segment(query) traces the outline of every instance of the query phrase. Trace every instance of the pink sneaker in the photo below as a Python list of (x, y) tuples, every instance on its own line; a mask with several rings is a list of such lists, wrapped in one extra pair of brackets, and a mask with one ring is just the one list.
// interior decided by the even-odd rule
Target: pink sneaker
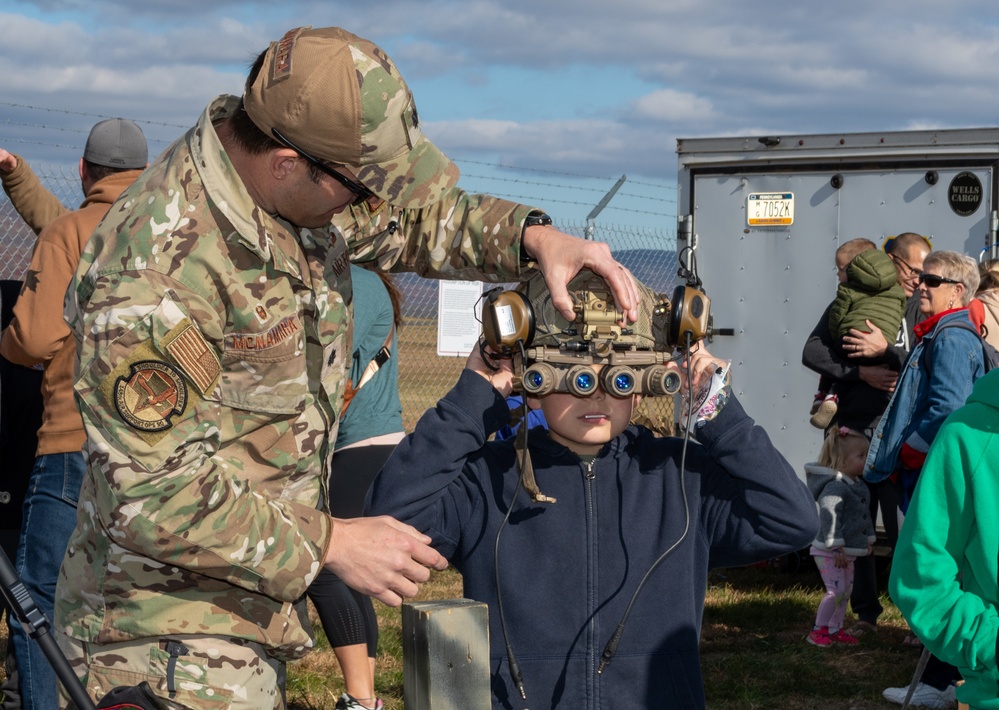
[(859, 640), (842, 629), (841, 629), (836, 632), (827, 636), (832, 642), (841, 644), (852, 645), (858, 644)]
[(813, 645), (821, 647), (829, 647), (832, 642), (828, 631), (828, 627), (820, 627), (822, 628), (812, 630), (806, 638), (807, 642)]

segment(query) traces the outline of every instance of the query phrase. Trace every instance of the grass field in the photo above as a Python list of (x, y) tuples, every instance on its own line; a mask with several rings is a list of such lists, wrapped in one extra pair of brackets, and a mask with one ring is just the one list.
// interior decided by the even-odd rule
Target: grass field
[[(876, 635), (864, 638), (859, 646), (822, 649), (807, 644), (803, 638), (811, 626), (823, 590), (815, 567), (806, 558), (798, 571), (788, 571), (766, 566), (711, 571), (702, 630), (702, 663), (708, 710), (874, 710), (894, 707), (881, 698), (883, 688), (908, 684), (920, 652), (901, 643), (908, 628), (887, 596), (882, 598), (885, 610)], [(309, 656), (288, 666), (288, 699), (291, 710), (332, 710), (344, 687), (337, 663), (313, 612), (313, 622), (318, 634), (317, 647)], [(401, 611), (375, 602), (381, 631), (375, 685), (388, 710), (403, 710), (403, 665), (401, 635)], [(461, 597), (461, 578), (450, 570), (435, 574), (421, 591), (420, 599), (448, 599)], [(0, 626), (0, 651), (6, 651), (6, 624)]]
[[(800, 570), (788, 573), (768, 566), (712, 571), (702, 630), (702, 664), (709, 710), (814, 710), (886, 710), (892, 706), (880, 697), (884, 687), (907, 685), (918, 658), (918, 650), (901, 645), (907, 628), (890, 599), (881, 599), (886, 610), (877, 635), (865, 638), (859, 646), (819, 649), (804, 642), (823, 591), (817, 572), (807, 559)], [(324, 639), (320, 637), (317, 651), (289, 668), (288, 704), (296, 710), (332, 710), (343, 687), (336, 661)], [(401, 612), (376, 603), (381, 629), (376, 686), (388, 710), (402, 710)], [(454, 571), (436, 574), (420, 595), (424, 600), (461, 597), (460, 577)]]

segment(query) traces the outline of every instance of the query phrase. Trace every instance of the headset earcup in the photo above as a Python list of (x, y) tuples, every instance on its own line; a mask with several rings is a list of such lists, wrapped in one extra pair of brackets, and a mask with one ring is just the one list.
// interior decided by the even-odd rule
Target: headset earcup
[(487, 343), (494, 351), (507, 354), (512, 351), (518, 340), (523, 342), (525, 347), (530, 345), (535, 335), (535, 319), (532, 307), (526, 296), (518, 291), (506, 290), (487, 293), (482, 322), (483, 334)]

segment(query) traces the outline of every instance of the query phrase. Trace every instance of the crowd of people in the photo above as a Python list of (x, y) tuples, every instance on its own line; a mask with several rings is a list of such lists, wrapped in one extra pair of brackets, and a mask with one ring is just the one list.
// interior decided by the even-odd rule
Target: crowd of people
[[(293, 28), (256, 57), (241, 96), (218, 96), (192, 128), (150, 163), (140, 127), (119, 117), (93, 126), (79, 162), (84, 203), (70, 211), (42, 186), (23, 158), (0, 150), (0, 177), (11, 202), (39, 236), (19, 296), (0, 338), (0, 356), (41, 373), (42, 415), (23, 510), (14, 567), (54, 627), (69, 664), (92, 699), (136, 686), (155, 707), (284, 708), (285, 665), (314, 647), (305, 599), (311, 599), (346, 680), (337, 710), (380, 709), (375, 673), (378, 628), (371, 599), (396, 607), (448, 564), (461, 572), (466, 596), (489, 604), (493, 707), (704, 707), (698, 648), (708, 568), (746, 564), (809, 548), (826, 590), (805, 640), (816, 647), (855, 646), (877, 631), (882, 609), (874, 551), (879, 516), (893, 557), (890, 591), (930, 659), (913, 688), (887, 688), (886, 700), (947, 708), (958, 695), (974, 709), (997, 708), (997, 558), (989, 453), (999, 421), (990, 370), (999, 338), (999, 266), (938, 249), (918, 233), (901, 233), (882, 248), (866, 238), (845, 242), (834, 255), (841, 287), (804, 345), (802, 363), (821, 376), (810, 419), (822, 432), (821, 453), (800, 478), (734, 395), (730, 365), (697, 343), (672, 363), (686, 407), (677, 436), (660, 436), (633, 422), (636, 405), (655, 391), (616, 382), (612, 357), (575, 329), (570, 285), (598, 283), (611, 294), (624, 322), (658, 353), (674, 350), (649, 321), (659, 298), (612, 258), (608, 245), (564, 235), (540, 208), (462, 191), (456, 166), (422, 134), (413, 97), (397, 68), (379, 47), (341, 28)], [(518, 393), (514, 360), (487, 346), (473, 352), (453, 389), (406, 435), (402, 423), (397, 366), (402, 297), (389, 274), (398, 270), (431, 277), (532, 282), (559, 311), (576, 366), (543, 393)], [(25, 708), (58, 708), (55, 673), (11, 615), (7, 693)]]
[[(881, 609), (873, 562), (874, 520), (880, 506), (891, 563), (890, 592), (913, 630), (904, 643), (926, 649), (910, 686), (885, 688), (883, 695), (889, 702), (916, 707), (955, 708), (958, 684), (964, 684), (959, 696), (973, 708), (999, 707), (996, 665), (995, 555), (999, 541), (980, 540), (979, 519), (966, 513), (988, 503), (969, 499), (975, 474), (986, 468), (988, 427), (976, 436), (967, 427), (971, 420), (966, 410), (989, 403), (983, 395), (992, 379), (982, 376), (996, 364), (994, 315), (996, 279), (994, 262), (977, 263), (968, 256), (951, 251), (932, 251), (928, 240), (907, 232), (885, 246), (910, 299), (898, 327), (893, 350), (884, 331), (867, 313), (858, 316), (859, 325), (836, 332), (827, 312), (803, 348), (803, 363), (829, 380), (816, 396), (812, 409), (820, 414), (832, 391), (840, 394), (825, 424), (826, 436), (818, 462), (805, 468), (820, 510), (821, 530), (811, 548), (827, 591), (807, 641), (815, 645), (856, 644), (863, 635), (876, 632)], [(867, 274), (874, 244), (861, 239), (839, 247), (836, 264), (843, 283), (859, 261)], [(974, 605), (989, 641), (987, 652), (967, 649), (975, 640), (956, 600)], [(937, 495), (922, 493), (922, 513), (909, 514), (929, 462)], [(864, 297), (852, 299), (842, 312), (857, 311), (885, 292), (870, 281)], [(944, 471), (935, 441), (942, 432), (949, 432), (949, 468), (958, 470), (952, 479)], [(856, 624), (844, 633), (840, 627), (850, 593)], [(865, 562), (864, 584), (852, 585), (854, 563), (859, 583), (861, 561)], [(983, 446), (963, 461), (958, 456), (970, 453), (969, 438)], [(848, 259), (841, 259), (844, 249), (860, 243)], [(974, 421), (977, 425), (995, 416), (993, 410)], [(960, 526), (948, 514), (966, 515)], [(965, 537), (955, 539), (951, 526), (959, 528)], [(978, 558), (983, 546), (994, 555)]]

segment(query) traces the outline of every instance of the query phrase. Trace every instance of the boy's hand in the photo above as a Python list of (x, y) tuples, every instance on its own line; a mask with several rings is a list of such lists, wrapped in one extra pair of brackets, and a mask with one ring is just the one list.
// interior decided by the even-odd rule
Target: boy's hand
[[(494, 388), (505, 398), (513, 392), (513, 380), (512, 361), (508, 358), (489, 357), (495, 353), (487, 346), (474, 348), (467, 361), (466, 368), (479, 374), (491, 383)], [(484, 358), (483, 351), (489, 359), (488, 365)]]
[[(701, 344), (697, 349), (690, 352), (681, 364), (679, 370), (681, 377), (681, 389), (686, 392), (697, 392), (703, 385), (707, 383), (714, 374), (728, 365), (726, 361), (713, 357)], [(688, 366), (691, 382), (687, 383)]]

